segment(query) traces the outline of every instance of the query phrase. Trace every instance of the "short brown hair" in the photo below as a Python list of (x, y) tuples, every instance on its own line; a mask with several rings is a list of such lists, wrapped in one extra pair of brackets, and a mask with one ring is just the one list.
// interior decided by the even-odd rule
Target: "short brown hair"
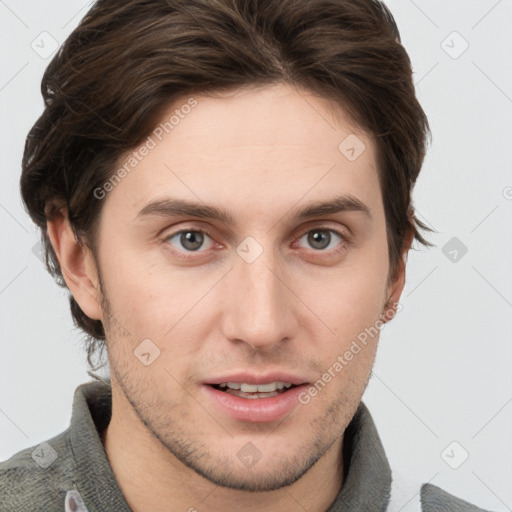
[[(242, 87), (282, 82), (310, 91), (333, 101), (346, 110), (356, 124), (374, 136), (377, 144), (379, 175), (385, 210), (391, 277), (398, 271), (405, 235), (412, 231), (417, 242), (430, 246), (418, 229), (430, 229), (417, 219), (412, 206), (411, 192), (421, 168), (430, 131), (426, 116), (415, 96), (410, 59), (400, 42), (399, 32), (390, 11), (378, 0), (153, 0), (98, 0), (62, 46), (47, 68), (41, 86), (45, 109), (27, 136), (22, 165), (21, 190), (24, 203), (31, 217), (41, 230), (47, 268), (60, 285), (66, 287), (59, 262), (48, 238), (46, 223), (60, 206), (65, 205), (77, 240), (93, 249), (102, 203), (92, 192), (115, 172), (117, 162), (125, 152), (139, 145), (154, 128), (154, 123), (173, 100), (186, 94), (234, 90)], [(88, 362), (97, 348), (104, 345), (105, 333), (101, 322), (87, 317), (70, 293), (71, 312), (76, 325), (88, 335)]]

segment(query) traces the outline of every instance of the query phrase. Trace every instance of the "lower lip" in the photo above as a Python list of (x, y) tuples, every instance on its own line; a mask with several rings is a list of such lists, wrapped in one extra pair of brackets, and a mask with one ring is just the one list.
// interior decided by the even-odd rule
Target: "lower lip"
[(237, 420), (249, 422), (271, 422), (282, 418), (292, 412), (292, 410), (300, 404), (299, 397), (300, 393), (306, 390), (308, 386), (306, 383), (295, 387), (274, 397), (249, 399), (238, 397), (227, 392), (221, 391), (209, 385), (202, 386), (208, 398), (225, 414)]

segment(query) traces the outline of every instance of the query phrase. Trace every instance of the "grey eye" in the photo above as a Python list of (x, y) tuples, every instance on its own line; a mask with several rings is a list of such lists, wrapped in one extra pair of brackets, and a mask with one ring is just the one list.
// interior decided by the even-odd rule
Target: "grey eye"
[(200, 231), (194, 230), (182, 230), (169, 237), (168, 239), (173, 246), (180, 250), (193, 251), (197, 251), (202, 248), (205, 242), (205, 239), (210, 237), (207, 234)]
[[(315, 229), (310, 231), (301, 237), (301, 240), (305, 238), (309, 246), (317, 250), (323, 250), (327, 249), (332, 248), (336, 245), (336, 239), (338, 239), (338, 243), (343, 240), (340, 234), (333, 230), (329, 229)], [(334, 242), (333, 246), (330, 245)]]

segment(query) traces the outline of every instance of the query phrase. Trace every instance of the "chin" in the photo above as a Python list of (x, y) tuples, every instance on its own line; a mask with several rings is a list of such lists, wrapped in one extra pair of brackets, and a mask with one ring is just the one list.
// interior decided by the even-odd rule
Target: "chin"
[(196, 469), (196, 472), (214, 484), (224, 488), (249, 492), (265, 492), (274, 491), (290, 485), (298, 481), (309, 468), (301, 469), (296, 468), (292, 469), (288, 466), (286, 471), (282, 468), (277, 468), (273, 470), (262, 468), (258, 470), (251, 468), (236, 473), (232, 471), (228, 473), (224, 473), (217, 471), (204, 471)]

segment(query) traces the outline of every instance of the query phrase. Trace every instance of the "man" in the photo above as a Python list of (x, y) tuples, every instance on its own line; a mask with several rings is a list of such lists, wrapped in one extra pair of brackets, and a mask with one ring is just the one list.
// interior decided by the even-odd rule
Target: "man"
[(42, 88), (46, 108), (27, 138), (21, 182), (22, 197), (33, 220), (41, 228), (50, 272), (69, 292), (73, 319), (89, 338), (89, 363), (106, 348), (111, 379), (82, 385), (76, 390), (70, 429), (45, 443), (19, 453), (0, 465), (0, 510), (89, 511), (384, 511), (417, 506), (417, 510), (481, 510), (429, 484), (415, 490), (402, 502), (373, 422), (361, 399), (370, 376), (381, 327), (396, 315), (405, 281), (405, 262), (413, 239), (425, 244), (410, 196), (424, 159), (428, 122), (414, 94), (410, 64), (390, 12), (374, 0), (259, 0), (129, 1), (99, 0), (67, 40), (46, 71)]

